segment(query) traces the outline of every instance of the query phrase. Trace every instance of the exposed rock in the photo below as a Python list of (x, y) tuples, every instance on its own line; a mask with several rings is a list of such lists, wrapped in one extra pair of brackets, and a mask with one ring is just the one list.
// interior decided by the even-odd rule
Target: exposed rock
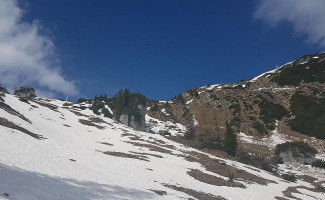
[(0, 92), (4, 93), (9, 94), (9, 93), (6, 88), (5, 88), (0, 85)]
[(121, 123), (133, 128), (141, 131), (145, 131), (145, 120), (146, 110), (145, 106), (141, 105), (138, 105), (139, 112), (139, 116), (136, 116), (128, 114), (122, 114), (119, 119), (119, 120)]
[(8, 90), (5, 88), (1, 86), (1, 83), (0, 85), (0, 92), (7, 94), (9, 94)]
[(16, 89), (15, 88), (14, 95), (16, 95), (20, 97), (25, 97), (30, 98), (37, 97), (34, 88), (28, 87), (21, 87)]
[(280, 153), (280, 157), (282, 157), (283, 161), (286, 163), (295, 163), (306, 164), (310, 164), (315, 161), (316, 161), (315, 155), (310, 153), (307, 153), (303, 154), (296, 151), (286, 151), (288, 152), (284, 152)]

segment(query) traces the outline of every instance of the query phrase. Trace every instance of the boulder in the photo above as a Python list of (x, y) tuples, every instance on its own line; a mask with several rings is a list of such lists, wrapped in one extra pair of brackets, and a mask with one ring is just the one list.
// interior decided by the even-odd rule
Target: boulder
[(34, 88), (28, 87), (21, 87), (14, 90), (14, 95), (16, 95), (20, 97), (30, 98), (37, 97)]
[(139, 106), (138, 104), (139, 114), (140, 115), (136, 116), (129, 114), (122, 114), (119, 119), (119, 121), (123, 124), (133, 128), (137, 130), (144, 131), (145, 131), (145, 120), (146, 110), (145, 106), (144, 106), (140, 104)]
[(309, 153), (302, 154), (302, 153), (295, 151), (291, 150), (289, 151), (280, 153), (280, 157), (282, 158), (285, 163), (293, 163), (306, 164), (310, 164), (315, 161), (316, 161), (315, 154)]

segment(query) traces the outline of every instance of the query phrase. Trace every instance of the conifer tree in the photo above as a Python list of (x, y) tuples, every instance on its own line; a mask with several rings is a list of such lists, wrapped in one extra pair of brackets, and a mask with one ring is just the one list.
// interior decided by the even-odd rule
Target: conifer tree
[(226, 132), (225, 136), (224, 145), (226, 151), (229, 155), (234, 156), (236, 155), (237, 143), (237, 139), (236, 135), (233, 130), (229, 123), (227, 121), (226, 126)]

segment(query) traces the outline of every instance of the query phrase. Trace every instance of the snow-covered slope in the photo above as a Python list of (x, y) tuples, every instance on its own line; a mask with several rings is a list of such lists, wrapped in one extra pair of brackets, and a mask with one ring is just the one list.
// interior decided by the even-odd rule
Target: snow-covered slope
[[(93, 115), (91, 110), (82, 108), (77, 104), (66, 104), (62, 101), (36, 98), (24, 102), (15, 96), (6, 94), (0, 101), (0, 199), (25, 200), (77, 200), (100, 199), (262, 199), (273, 199), (277, 197), (311, 199), (325, 199), (325, 194), (315, 189), (315, 185), (300, 180), (295, 183), (289, 182), (259, 169), (236, 162), (213, 156), (171, 141), (159, 135), (136, 131), (110, 119)], [(318, 182), (325, 181), (325, 176)]]

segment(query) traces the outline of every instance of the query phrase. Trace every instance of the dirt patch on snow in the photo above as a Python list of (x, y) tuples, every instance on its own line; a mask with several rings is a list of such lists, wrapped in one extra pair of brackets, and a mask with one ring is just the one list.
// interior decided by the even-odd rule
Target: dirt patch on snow
[(91, 126), (95, 127), (102, 130), (102, 129), (106, 129), (104, 128), (106, 127), (98, 125), (92, 122), (92, 121), (81, 119), (79, 119), (79, 122), (84, 125)]
[(136, 146), (148, 148), (150, 151), (154, 151), (158, 152), (165, 153), (173, 155), (175, 154), (171, 153), (173, 152), (167, 149), (163, 148), (162, 148), (158, 146), (146, 143), (129, 142), (128, 142), (126, 142), (135, 146)]
[(22, 127), (21, 127), (18, 125), (4, 118), (0, 117), (0, 125), (5, 127), (13, 129), (18, 130), (34, 138), (41, 140), (45, 139), (47, 138), (45, 138), (41, 135), (33, 133)]
[(113, 144), (105, 142), (98, 142), (98, 143), (109, 146), (113, 146)]
[(130, 154), (121, 152), (105, 151), (106, 152), (98, 151), (101, 152), (107, 155), (119, 157), (124, 158), (139, 159), (137, 160), (145, 161), (149, 162), (149, 158), (147, 156), (139, 155)]
[(162, 195), (167, 195), (167, 192), (165, 191), (157, 190), (149, 189), (149, 191), (151, 191), (157, 194), (157, 195), (164, 196)]
[(130, 151), (130, 153), (136, 154), (139, 155), (147, 156), (151, 156), (159, 158), (163, 158), (163, 156), (155, 154), (147, 153), (143, 153)]
[(219, 186), (236, 187), (242, 188), (246, 188), (244, 185), (238, 182), (232, 181), (228, 181), (220, 177), (212, 176), (214, 175), (207, 174), (199, 170), (195, 169), (191, 169), (191, 170), (187, 172), (187, 174), (199, 181), (205, 183), (212, 185)]
[(31, 99), (29, 100), (40, 105), (44, 107), (46, 107), (52, 110), (52, 111), (59, 112), (57, 109), (58, 109), (58, 106), (48, 103), (43, 103), (45, 102), (38, 101), (34, 99)]
[(69, 109), (71, 110), (69, 111), (75, 114), (75, 115), (80, 116), (87, 117), (88, 119), (89, 116), (81, 113), (74, 110)]
[(25, 116), (21, 114), (17, 111), (12, 108), (8, 105), (2, 102), (0, 102), (0, 108), (9, 113), (10, 114), (17, 116), (27, 122), (31, 124), (31, 121), (25, 117)]
[(191, 162), (197, 162), (201, 164), (209, 171), (220, 175), (226, 177), (230, 176), (230, 175), (234, 177), (233, 180), (239, 180), (248, 182), (253, 183), (251, 182), (263, 185), (267, 185), (269, 183), (276, 183), (275, 181), (269, 180), (263, 178), (250, 173), (246, 171), (227, 164), (224, 162), (220, 160), (211, 158), (209, 156), (202, 154), (194, 152), (191, 152), (191, 155), (186, 156), (186, 160), (190, 161)]
[(174, 185), (166, 184), (161, 184), (164, 186), (171, 189), (185, 193), (190, 196), (194, 197), (194, 198), (202, 200), (224, 200), (226, 199), (220, 196), (214, 196), (214, 195), (201, 192), (193, 190), (193, 189), (186, 188)]

